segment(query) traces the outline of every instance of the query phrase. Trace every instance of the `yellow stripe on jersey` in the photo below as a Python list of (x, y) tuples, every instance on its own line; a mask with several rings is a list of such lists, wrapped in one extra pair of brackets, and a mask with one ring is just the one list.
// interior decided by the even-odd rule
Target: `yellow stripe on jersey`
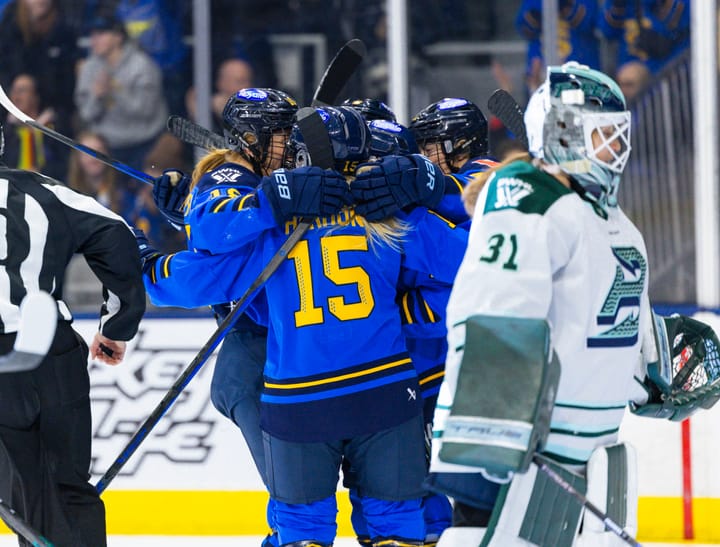
[(449, 227), (453, 229), (456, 228), (456, 224), (455, 224), (441, 215), (436, 212), (432, 210), (428, 210), (429, 213), (432, 214), (445, 222)]
[(212, 213), (216, 213), (227, 203), (234, 198), (225, 198), (221, 200), (216, 204), (215, 204), (211, 210)]
[(313, 381), (303, 382), (292, 384), (276, 384), (265, 382), (265, 388), (286, 389), (294, 389), (317, 386), (341, 381), (368, 375), (395, 367), (407, 364), (411, 362), (410, 358), (405, 358), (400, 360), (388, 363), (368, 369), (360, 371)]
[(402, 307), (406, 320), (409, 325), (414, 323), (413, 319), (408, 303), (409, 297), (409, 293), (405, 292), (402, 297)]
[(448, 175), (448, 179), (449, 177), (456, 185), (458, 189), (458, 193), (462, 194), (464, 187), (462, 183), (454, 176), (452, 175)]

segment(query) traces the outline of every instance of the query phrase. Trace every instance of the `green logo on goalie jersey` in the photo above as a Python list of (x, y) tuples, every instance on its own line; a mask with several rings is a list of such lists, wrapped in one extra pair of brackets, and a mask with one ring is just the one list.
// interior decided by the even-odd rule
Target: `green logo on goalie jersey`
[[(597, 325), (611, 325), (611, 327), (598, 336), (587, 338), (587, 347), (622, 347), (634, 345), (638, 341), (639, 321), (639, 312), (641, 297), (645, 284), (647, 264), (644, 256), (635, 247), (620, 247), (611, 249), (618, 263), (613, 283), (597, 318)], [(618, 318), (623, 307), (633, 309), (618, 322)]]

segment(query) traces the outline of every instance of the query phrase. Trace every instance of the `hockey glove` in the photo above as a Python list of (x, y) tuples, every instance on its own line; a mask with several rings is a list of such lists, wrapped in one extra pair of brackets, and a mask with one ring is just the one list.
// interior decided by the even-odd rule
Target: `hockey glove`
[(336, 213), (344, 207), (352, 204), (352, 195), (347, 182), (343, 175), (332, 170), (324, 170), (316, 166), (308, 166), (290, 170), (280, 169), (275, 171), (269, 176), (262, 179), (259, 188), (267, 198), (272, 208), (273, 215), (277, 222), (281, 223), (295, 216), (304, 217), (322, 217)]
[(419, 205), (431, 208), (436, 207), (444, 195), (445, 179), (439, 167), (420, 154), (414, 154), (409, 156), (387, 156), (374, 164), (364, 164), (358, 168), (356, 178), (350, 187), (356, 202), (355, 212), (370, 221), (377, 221), (391, 216), (399, 210), (409, 206)]
[(155, 261), (162, 255), (159, 251), (153, 248), (149, 243), (145, 234), (142, 230), (135, 228), (131, 228), (135, 237), (140, 256), (143, 274), (148, 274), (154, 265)]
[(184, 213), (183, 206), (189, 192), (189, 188), (191, 180), (190, 177), (175, 169), (169, 169), (164, 171), (162, 176), (155, 179), (153, 187), (153, 197), (156, 205), (161, 213), (176, 229), (181, 230), (184, 225)]
[(648, 364), (648, 375), (643, 384), (649, 395), (648, 403), (638, 406), (631, 402), (631, 409), (636, 415), (664, 418), (674, 421), (682, 421), (701, 408), (711, 408), (720, 398), (720, 341), (711, 326), (689, 317), (675, 314), (669, 317), (654, 316), (656, 337), (659, 356), (659, 362)]

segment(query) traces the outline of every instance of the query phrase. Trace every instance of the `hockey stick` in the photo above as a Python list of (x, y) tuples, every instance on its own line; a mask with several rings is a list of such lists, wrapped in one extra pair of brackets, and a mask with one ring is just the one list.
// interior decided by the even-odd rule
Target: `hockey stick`
[[(326, 69), (314, 93), (311, 106), (319, 106), (333, 104), (341, 91), (362, 61), (365, 54), (366, 49), (362, 41), (358, 39), (351, 39), (336, 54)], [(224, 138), (219, 134), (207, 129), (193, 121), (173, 114), (168, 118), (167, 129), (176, 137), (188, 144), (208, 150), (221, 148), (225, 147)]]
[(502, 89), (497, 89), (490, 97), (487, 102), (488, 110), (500, 120), (504, 125), (527, 150), (528, 142), (523, 110), (510, 93)]
[(38, 366), (49, 350), (54, 338), (57, 322), (57, 306), (55, 300), (48, 294), (44, 292), (34, 292), (26, 295), (20, 306), (20, 318), (18, 332), (12, 352), (0, 357), (0, 373), (6, 373), (32, 370)]
[(53, 544), (36, 531), (26, 522), (8, 505), (0, 498), (0, 517), (10, 529), (22, 538), (29, 542), (34, 547), (53, 547)]
[[(130, 440), (96, 485), (98, 493), (103, 492), (178, 397), (182, 391), (205, 363), (247, 307), (254, 297), (283, 262), (296, 244), (305, 234), (313, 222), (303, 219), (242, 296), (235, 303), (233, 309), (225, 318), (199, 352), (178, 378), (160, 402)], [(309, 107), (298, 110), (297, 123), (314, 164), (327, 169), (333, 165), (332, 147), (322, 118), (314, 109)]]
[(313, 106), (331, 105), (335, 103), (340, 93), (362, 61), (366, 53), (366, 48), (363, 42), (358, 39), (352, 39), (340, 48), (328, 66), (319, 83), (315, 91), (311, 104)]
[(215, 149), (226, 148), (224, 138), (220, 135), (188, 119), (175, 115), (168, 117), (167, 128), (175, 137), (188, 144), (208, 150)]
[(154, 178), (143, 172), (139, 171), (92, 148), (85, 146), (70, 138), (57, 132), (50, 128), (39, 123), (16, 107), (7, 95), (1, 85), (0, 87), (0, 104), (11, 114), (21, 122), (63, 143), (72, 148), (83, 152), (139, 181), (151, 184), (154, 184)]
[(547, 464), (547, 459), (537, 454), (533, 456), (533, 462), (547, 475), (564, 490), (572, 496), (603, 523), (606, 529), (614, 533), (628, 544), (637, 547), (643, 547), (631, 536), (618, 524), (591, 502), (584, 495), (579, 492), (569, 483)]

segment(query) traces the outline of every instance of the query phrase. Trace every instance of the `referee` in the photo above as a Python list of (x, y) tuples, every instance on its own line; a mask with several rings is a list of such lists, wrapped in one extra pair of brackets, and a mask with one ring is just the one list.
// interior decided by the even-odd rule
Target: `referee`
[[(0, 124), (0, 354), (11, 352), (18, 329), (20, 303), (28, 292), (42, 290), (51, 294), (57, 302), (58, 322), (55, 338), (47, 356), (34, 371), (0, 374), (0, 498), (8, 502), (19, 515), (57, 547), (102, 547), (106, 545), (104, 504), (89, 481), (91, 450), (91, 424), (87, 345), (71, 326), (72, 315), (62, 299), (65, 270), (74, 253), (82, 254), (103, 286), (104, 303), (101, 307), (99, 328), (89, 348), (91, 357), (111, 365), (119, 364), (124, 356), (127, 341), (135, 335), (145, 308), (145, 296), (137, 247), (132, 232), (122, 219), (93, 200), (54, 180), (33, 172), (7, 168), (2, 162), (2, 128)], [(21, 538), (20, 546), (31, 545)]]

